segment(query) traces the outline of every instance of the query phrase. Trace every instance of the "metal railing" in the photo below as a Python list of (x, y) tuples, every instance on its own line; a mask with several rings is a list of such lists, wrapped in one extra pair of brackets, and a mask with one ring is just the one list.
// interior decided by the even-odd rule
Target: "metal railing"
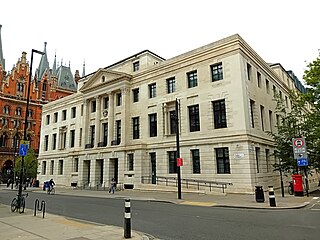
[[(181, 179), (181, 186), (187, 188), (195, 188), (198, 190), (205, 189), (209, 189), (210, 193), (211, 192), (213, 188), (218, 188), (222, 189), (222, 192), (225, 193), (225, 189), (226, 189), (228, 185), (234, 185), (231, 183), (226, 182), (210, 181), (206, 180), (186, 179)], [(176, 186), (177, 188), (178, 183), (178, 179), (175, 177), (165, 177), (157, 176), (156, 179), (156, 184), (159, 185), (172, 186)], [(152, 176), (142, 176), (141, 179), (141, 183), (144, 184), (151, 184), (152, 182)]]

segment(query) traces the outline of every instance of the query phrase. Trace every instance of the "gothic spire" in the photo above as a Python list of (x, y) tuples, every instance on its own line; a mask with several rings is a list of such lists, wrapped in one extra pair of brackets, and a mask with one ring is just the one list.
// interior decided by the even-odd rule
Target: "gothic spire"
[(3, 57), (2, 43), (1, 38), (1, 30), (2, 26), (0, 23), (0, 66), (1, 64), (4, 71), (5, 67), (5, 59)]
[(37, 70), (37, 76), (39, 81), (41, 81), (41, 80), (46, 72), (49, 73), (50, 68), (49, 67), (49, 61), (48, 63), (46, 48), (47, 42), (44, 42), (44, 51), (42, 51), (46, 54), (42, 55), (39, 65), (39, 66)]
[(57, 66), (56, 59), (56, 52), (55, 54), (54, 61), (52, 71), (52, 73), (55, 77), (57, 73), (57, 68), (56, 64)]

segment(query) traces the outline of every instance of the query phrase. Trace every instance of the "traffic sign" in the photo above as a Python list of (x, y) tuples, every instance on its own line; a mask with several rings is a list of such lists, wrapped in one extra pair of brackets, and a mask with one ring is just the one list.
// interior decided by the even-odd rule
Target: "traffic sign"
[(19, 155), (22, 156), (26, 156), (28, 151), (29, 145), (29, 141), (21, 140), (20, 142)]
[(301, 158), (297, 159), (297, 164), (299, 167), (304, 166), (308, 166), (308, 159), (306, 158)]
[(307, 151), (305, 138), (293, 138), (292, 140), (292, 144), (293, 148), (294, 156), (295, 159), (302, 158), (306, 158), (306, 153)]

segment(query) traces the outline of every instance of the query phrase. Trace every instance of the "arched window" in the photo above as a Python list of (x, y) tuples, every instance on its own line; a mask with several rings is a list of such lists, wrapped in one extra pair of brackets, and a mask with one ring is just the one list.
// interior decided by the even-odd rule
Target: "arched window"
[(24, 88), (24, 84), (20, 82), (18, 82), (17, 85), (17, 91), (19, 92), (23, 92)]
[(5, 114), (9, 114), (10, 110), (9, 106), (7, 104), (5, 107), (4, 105), (3, 112)]
[(19, 136), (17, 133), (13, 138), (13, 146), (11, 147), (16, 148), (19, 146)]
[(15, 114), (15, 115), (20, 116), (21, 116), (21, 109), (19, 106), (17, 109), (16, 107)]
[(6, 118), (2, 118), (1, 122), (2, 124), (2, 126), (8, 125), (8, 120)]
[(44, 93), (47, 89), (47, 82), (45, 80), (43, 83), (42, 91), (44, 91)]
[(0, 137), (0, 147), (6, 147), (7, 145), (8, 137), (6, 133), (3, 133)]

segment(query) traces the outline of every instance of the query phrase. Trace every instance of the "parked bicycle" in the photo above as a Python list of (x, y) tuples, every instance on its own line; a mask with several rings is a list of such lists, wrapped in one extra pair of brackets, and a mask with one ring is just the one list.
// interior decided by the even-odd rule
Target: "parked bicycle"
[(19, 213), (23, 213), (25, 208), (25, 198), (28, 197), (28, 193), (26, 194), (21, 194), (21, 196), (17, 195), (18, 196), (14, 198), (11, 203), (11, 210), (12, 212), (19, 211)]
[(53, 187), (49, 187), (47, 190), (47, 194), (48, 194), (51, 195), (49, 194), (54, 195), (55, 193), (55, 188)]
[(293, 187), (293, 182), (291, 181), (289, 181), (288, 189), (288, 193), (291, 195), (293, 195), (294, 190)]

